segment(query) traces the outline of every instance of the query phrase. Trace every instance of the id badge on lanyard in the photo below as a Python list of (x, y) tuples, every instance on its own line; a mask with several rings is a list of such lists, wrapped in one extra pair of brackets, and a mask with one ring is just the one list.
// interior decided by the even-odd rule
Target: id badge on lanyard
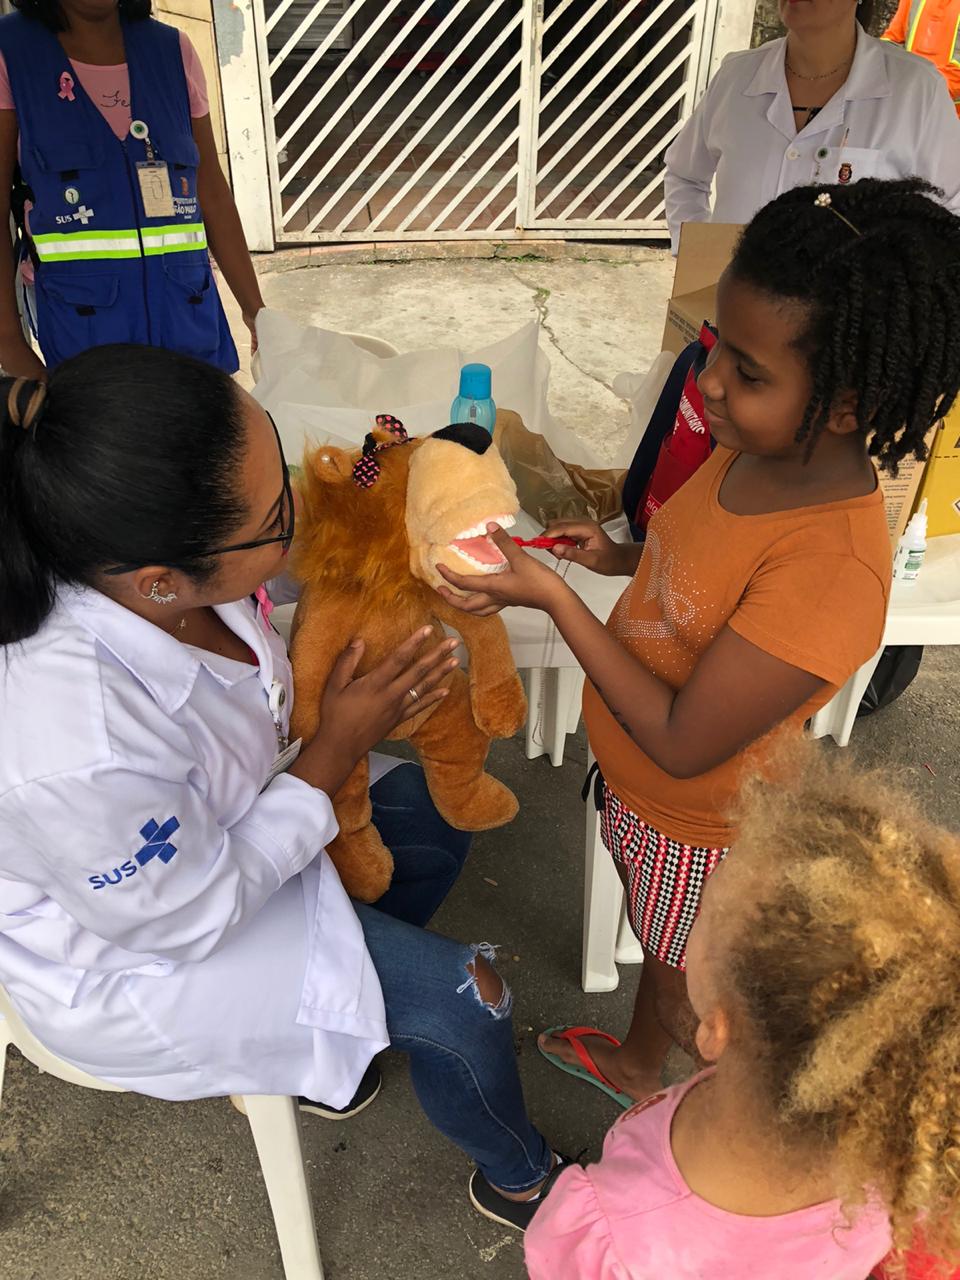
[(164, 161), (158, 160), (150, 139), (148, 127), (143, 121), (135, 120), (130, 125), (130, 136), (145, 144), (146, 160), (135, 163), (144, 216), (148, 218), (174, 217), (175, 210), (168, 166)]
[(261, 790), (265, 789), (279, 774), (286, 771), (299, 756), (302, 743), (302, 738), (290, 743), (283, 727), (282, 713), (286, 702), (286, 690), (280, 681), (274, 681), (270, 690), (268, 703), (277, 736), (278, 753), (274, 760), (270, 770)]

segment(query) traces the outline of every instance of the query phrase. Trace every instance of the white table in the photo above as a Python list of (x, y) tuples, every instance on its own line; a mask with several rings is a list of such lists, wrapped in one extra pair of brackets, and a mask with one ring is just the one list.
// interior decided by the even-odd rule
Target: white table
[(861, 701), (878, 663), (884, 647), (891, 645), (960, 645), (960, 534), (930, 539), (924, 565), (915, 583), (895, 583), (881, 649), (838, 693), (811, 721), (810, 732), (816, 738), (832, 736), (839, 746), (848, 745)]

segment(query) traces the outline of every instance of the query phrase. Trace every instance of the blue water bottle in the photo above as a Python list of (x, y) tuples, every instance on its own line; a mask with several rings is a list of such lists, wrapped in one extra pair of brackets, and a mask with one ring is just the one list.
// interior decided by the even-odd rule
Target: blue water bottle
[(450, 423), (474, 423), (483, 427), (492, 435), (495, 427), (496, 413), (496, 406), (491, 397), (491, 389), (492, 377), (490, 368), (483, 364), (476, 363), (463, 366), (460, 375), (459, 393), (451, 408)]

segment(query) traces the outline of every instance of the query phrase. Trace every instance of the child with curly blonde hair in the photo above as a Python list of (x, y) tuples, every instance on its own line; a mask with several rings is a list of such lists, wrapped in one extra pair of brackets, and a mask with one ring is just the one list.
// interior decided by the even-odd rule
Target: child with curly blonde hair
[(563, 1173), (526, 1232), (526, 1256), (531, 1280), (645, 1280), (649, 1277), (802, 1280), (864, 1280), (893, 1246), (893, 1271), (921, 1225), (927, 1249), (956, 1266), (960, 1247), (960, 839), (925, 823), (907, 797), (881, 779), (808, 747), (776, 770), (776, 781), (756, 781), (746, 789), (735, 852), (710, 880), (689, 941), (686, 972), (699, 1052), (711, 1069), (676, 1087), (656, 1094), (623, 1113), (607, 1136), (601, 1163)]

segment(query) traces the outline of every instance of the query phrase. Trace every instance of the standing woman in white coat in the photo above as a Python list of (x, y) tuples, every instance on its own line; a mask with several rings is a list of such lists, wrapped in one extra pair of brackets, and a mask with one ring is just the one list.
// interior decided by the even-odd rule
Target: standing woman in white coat
[(509, 991), (489, 962), (490, 948), (458, 944), (423, 928), (459, 874), (470, 838), (449, 828), (434, 810), (417, 765), (372, 770), (373, 816), (396, 864), (394, 883), (375, 907), (351, 904), (324, 849), (337, 830), (330, 801), (359, 759), (401, 720), (441, 698), (454, 643), (418, 632), (370, 675), (354, 679), (360, 649), (344, 652), (324, 693), (319, 731), (294, 760), (286, 742), (293, 689), (285, 649), (255, 593), (281, 571), (293, 534), (293, 501), (279, 438), (269, 416), (223, 372), (159, 348), (101, 346), (56, 367), (48, 383), (0, 379), (0, 980), (31, 1029), (50, 1050), (95, 1075), (156, 1097), (176, 1100), (239, 1093), (299, 1095), (303, 1109), (323, 1115), (348, 1116), (372, 1100), (380, 1085), (372, 1057), (389, 1043), (409, 1054), (416, 1091), (431, 1121), (476, 1161), (470, 1196), (481, 1212), (523, 1229), (558, 1161), (525, 1112), (514, 1053)]
[[(788, 34), (759, 48), (733, 54), (725, 60), (695, 112), (666, 153), (665, 203), (673, 250), (676, 254), (683, 222), (747, 223), (760, 208), (787, 189), (812, 183), (841, 184), (866, 177), (893, 178), (922, 177), (943, 191), (946, 204), (960, 214), (960, 123), (943, 80), (930, 64), (866, 33), (873, 0), (780, 0), (780, 15)], [(715, 178), (717, 192), (711, 209), (711, 190)]]

